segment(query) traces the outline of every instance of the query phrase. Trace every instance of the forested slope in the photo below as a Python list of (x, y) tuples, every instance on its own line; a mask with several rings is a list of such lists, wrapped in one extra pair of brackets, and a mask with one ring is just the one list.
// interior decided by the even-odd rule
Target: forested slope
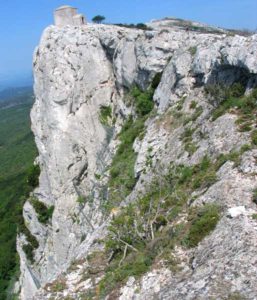
[[(0, 299), (6, 299), (5, 291), (9, 284), (10, 279), (13, 277), (17, 269), (18, 259), (16, 253), (16, 239), (17, 223), (19, 222), (22, 211), (21, 209), (24, 201), (24, 197), (30, 191), (27, 182), (27, 176), (29, 168), (33, 165), (33, 161), (36, 155), (36, 150), (33, 137), (30, 128), (30, 123), (29, 114), (32, 103), (32, 94), (29, 90), (23, 94), (23, 100), (20, 98), (22, 104), (16, 105), (6, 109), (0, 109)], [(8, 102), (13, 106), (19, 96), (12, 95)], [(5, 98), (5, 103), (8, 101)]]

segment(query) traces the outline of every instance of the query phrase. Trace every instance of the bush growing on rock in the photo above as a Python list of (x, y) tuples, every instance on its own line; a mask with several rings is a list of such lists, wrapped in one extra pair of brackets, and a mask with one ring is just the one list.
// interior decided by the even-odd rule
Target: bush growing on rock
[[(217, 108), (213, 112), (213, 120), (215, 120), (222, 115), (228, 111), (229, 109), (234, 108), (238, 110), (240, 117), (244, 120), (251, 120), (253, 115), (253, 110), (257, 109), (256, 92), (257, 89), (254, 89), (250, 95), (244, 97), (243, 88), (235, 84), (235, 87), (232, 86), (230, 89), (219, 86), (209, 87), (207, 88), (208, 92), (212, 95), (213, 99), (217, 100), (219, 104)], [(216, 92), (211, 91), (213, 88)]]
[(257, 145), (257, 130), (254, 130), (251, 135), (252, 142), (256, 147)]
[(35, 248), (29, 243), (24, 245), (23, 244), (22, 249), (25, 254), (27, 259), (32, 263), (34, 263), (34, 256), (33, 252)]
[(132, 91), (132, 96), (134, 97), (135, 101), (135, 105), (136, 113), (140, 116), (144, 116), (150, 113), (152, 110), (154, 106), (153, 97), (153, 91), (152, 89), (146, 90), (148, 91), (143, 92), (139, 89), (136, 86)]
[(135, 117), (130, 116), (124, 124), (119, 136), (121, 142), (113, 159), (110, 171), (110, 179), (109, 184), (110, 190), (108, 202), (105, 207), (109, 210), (120, 203), (132, 190), (136, 183), (137, 179), (134, 173), (134, 167), (137, 156), (133, 148), (133, 144), (136, 138), (143, 139), (145, 125), (144, 124), (154, 106), (153, 98), (153, 89), (150, 89), (144, 92), (135, 87), (132, 90), (130, 94), (133, 100), (131, 104), (135, 107), (137, 116)]
[(33, 188), (34, 188), (38, 187), (39, 183), (40, 168), (39, 165), (34, 165), (29, 169), (28, 174), (28, 178), (27, 176), (28, 185)]
[(100, 109), (100, 121), (103, 125), (108, 126), (112, 117), (112, 110), (111, 106), (101, 106)]
[(30, 202), (35, 210), (37, 214), (39, 222), (46, 224), (52, 217), (54, 210), (54, 206), (47, 207), (43, 202), (39, 201), (36, 197), (32, 197), (30, 200)]
[(219, 212), (219, 208), (215, 205), (204, 205), (206, 206), (196, 209), (192, 209), (189, 215), (189, 222), (191, 223), (189, 231), (184, 241), (187, 246), (191, 248), (192, 247), (196, 247), (200, 241), (208, 235), (210, 234), (210, 232), (214, 230), (218, 222), (220, 217)]

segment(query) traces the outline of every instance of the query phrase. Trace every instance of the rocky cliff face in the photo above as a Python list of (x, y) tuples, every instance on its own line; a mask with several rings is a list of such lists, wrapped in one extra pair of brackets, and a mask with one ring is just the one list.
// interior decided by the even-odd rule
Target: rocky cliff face
[[(187, 247), (181, 241), (168, 250), (178, 262), (175, 270), (164, 263), (165, 259), (158, 255), (144, 275), (127, 277), (109, 292), (109, 299), (240, 299), (257, 299), (256, 279), (257, 275), (256, 247), (257, 241), (256, 205), (253, 200), (257, 174), (255, 140), (255, 95), (248, 96), (257, 85), (257, 36), (246, 37), (231, 36), (226, 33), (198, 33), (176, 28), (162, 27), (155, 23), (152, 32), (105, 25), (91, 25), (59, 28), (52, 26), (46, 29), (34, 56), (35, 91), (36, 99), (31, 115), (33, 130), (39, 152), (38, 162), (41, 170), (39, 185), (32, 196), (47, 207), (54, 206), (53, 214), (48, 222), (40, 222), (38, 212), (30, 199), (24, 205), (24, 218), (26, 226), (39, 244), (33, 251), (34, 262), (26, 257), (23, 246), (29, 242), (24, 233), (18, 236), (18, 249), (21, 260), (21, 299), (96, 299), (106, 297), (100, 293), (98, 283), (104, 278), (110, 259), (102, 259), (106, 238), (109, 234), (108, 225), (130, 203), (134, 203), (146, 193), (158, 174), (161, 183), (172, 166), (177, 175), (180, 171), (175, 167), (185, 166), (195, 174), (198, 166), (208, 159), (208, 170), (193, 188), (187, 181), (183, 187), (189, 192), (177, 216), (170, 220), (165, 214), (175, 209), (174, 203), (162, 214), (166, 220), (154, 235), (180, 224), (190, 224), (190, 211), (208, 205), (219, 207), (219, 220), (214, 230), (193, 247)], [(144, 134), (133, 141), (135, 160), (133, 166), (135, 183), (127, 193), (119, 191), (120, 201), (109, 210), (103, 209), (111, 196), (110, 171), (121, 140), (119, 133), (131, 114), (135, 120), (139, 113), (133, 104), (131, 89), (137, 85), (142, 93), (152, 85), (154, 108), (151, 113), (144, 115)], [(224, 90), (237, 87), (240, 91), (234, 91), (233, 97), (241, 98), (241, 105), (225, 104)], [(99, 262), (97, 273), (88, 258), (96, 255)], [(243, 102), (250, 102), (249, 97), (254, 100), (246, 108), (251, 111), (245, 112)], [(216, 174), (206, 183), (205, 181), (211, 172)], [(160, 195), (159, 203), (167, 201)]]

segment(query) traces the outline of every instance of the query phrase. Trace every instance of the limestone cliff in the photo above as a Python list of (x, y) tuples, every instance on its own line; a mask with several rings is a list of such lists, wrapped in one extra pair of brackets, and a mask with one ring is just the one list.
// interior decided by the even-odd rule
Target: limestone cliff
[[(193, 248), (187, 248), (181, 242), (169, 250), (179, 263), (176, 271), (166, 266), (161, 258), (142, 276), (130, 276), (127, 281), (116, 287), (116, 293), (110, 294), (109, 299), (235, 299), (230, 297), (240, 295), (244, 299), (257, 299), (257, 263), (256, 252), (257, 240), (256, 205), (253, 200), (253, 192), (257, 185), (256, 179), (257, 169), (256, 164), (257, 152), (254, 139), (255, 118), (244, 120), (239, 124), (238, 119), (248, 116), (239, 105), (230, 105), (224, 113), (216, 114), (223, 100), (219, 89), (225, 89), (240, 84), (246, 99), (257, 86), (257, 35), (246, 37), (220, 32), (201, 33), (165, 26), (155, 22), (152, 30), (131, 29), (108, 25), (67, 26), (62, 28), (51, 26), (44, 31), (40, 44), (34, 55), (35, 95), (37, 99), (31, 112), (32, 126), (39, 153), (37, 161), (41, 170), (39, 185), (32, 195), (47, 207), (55, 206), (50, 222), (40, 222), (32, 200), (27, 201), (24, 207), (25, 224), (39, 244), (33, 252), (34, 262), (28, 261), (22, 247), (29, 241), (23, 233), (18, 236), (18, 249), (21, 260), (21, 299), (96, 299), (105, 297), (96, 292), (98, 283), (104, 276), (106, 261), (101, 272), (90, 272), (89, 254), (98, 253), (100, 262), (108, 230), (108, 225), (122, 209), (117, 205), (110, 211), (103, 208), (110, 198), (110, 169), (120, 143), (120, 131), (131, 114), (136, 119), (137, 111), (131, 102), (131, 88), (138, 86), (138, 90), (145, 91), (152, 85), (154, 110), (144, 118), (144, 133), (141, 138), (137, 137), (133, 143), (136, 160), (133, 166), (135, 183), (128, 193), (119, 192), (121, 207), (125, 207), (144, 195), (158, 173), (159, 178), (166, 175), (171, 166), (186, 166), (191, 170), (207, 157), (211, 162), (208, 170), (222, 155), (227, 158), (215, 170), (215, 176), (206, 184), (195, 184), (178, 215), (165, 226), (172, 228), (178, 224), (186, 223), (190, 209), (214, 203), (221, 209), (219, 222), (213, 231)], [(255, 114), (255, 102), (250, 113)], [(216, 94), (210, 92), (215, 86)], [(209, 171), (203, 176), (208, 177)]]

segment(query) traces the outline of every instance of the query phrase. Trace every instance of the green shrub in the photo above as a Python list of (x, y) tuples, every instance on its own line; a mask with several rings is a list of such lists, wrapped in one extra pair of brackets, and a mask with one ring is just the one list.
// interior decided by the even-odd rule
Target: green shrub
[(102, 298), (109, 294), (111, 291), (125, 283), (130, 276), (133, 276), (137, 278), (149, 270), (152, 263), (152, 259), (148, 256), (141, 253), (138, 255), (132, 255), (126, 263), (121, 266), (116, 265), (109, 270), (99, 284), (100, 296)]
[(134, 172), (134, 167), (137, 155), (134, 151), (133, 144), (136, 138), (142, 139), (145, 127), (144, 123), (152, 110), (154, 106), (153, 98), (153, 90), (152, 88), (144, 92), (135, 86), (129, 95), (133, 98), (132, 105), (134, 104), (137, 115), (137, 118), (133, 119), (131, 115), (127, 121), (126, 121), (119, 135), (120, 142), (121, 142), (113, 159), (110, 169), (110, 175), (109, 186), (110, 190), (108, 200), (104, 207), (108, 210), (121, 202), (131, 192), (137, 181)]
[(247, 300), (247, 298), (240, 293), (239, 292), (235, 292), (231, 294), (230, 294), (227, 299), (228, 300)]
[(131, 28), (136, 28), (138, 29), (151, 31), (153, 29), (149, 27), (146, 24), (142, 23), (132, 24), (134, 23), (129, 24), (119, 23), (115, 24), (113, 24), (120, 27)]
[[(229, 90), (229, 88), (221, 87), (219, 86), (218, 90), (223, 92), (222, 96), (217, 96), (214, 94), (219, 100), (218, 101), (219, 106), (213, 111), (213, 120), (215, 120), (219, 117), (225, 113), (230, 109), (233, 108), (237, 110), (239, 115), (239, 119), (238, 121), (241, 125), (243, 131), (250, 130), (250, 125), (254, 120), (253, 116), (253, 112), (257, 109), (257, 98), (256, 100), (255, 95), (257, 89), (253, 90), (249, 96), (244, 96), (244, 88), (238, 84), (234, 84)], [(241, 124), (245, 122), (247, 124)]]
[(214, 230), (219, 220), (220, 216), (220, 211), (218, 207), (214, 205), (206, 205), (203, 207), (195, 209), (197, 210), (192, 210), (189, 216), (190, 226), (189, 232), (188, 233), (184, 241), (185, 243), (189, 248), (197, 246), (199, 242), (201, 242), (206, 236), (210, 234), (210, 232)]
[(244, 132), (246, 132), (251, 131), (252, 127), (252, 123), (250, 122), (247, 122), (243, 123), (243, 124), (239, 126), (239, 131)]
[(32, 263), (34, 263), (34, 253), (33, 255), (34, 247), (30, 244), (26, 244), (22, 246), (22, 249), (25, 254), (27, 259)]
[(108, 126), (112, 117), (112, 110), (111, 106), (104, 106), (104, 105), (100, 107), (100, 121), (103, 125)]
[(193, 188), (195, 189), (204, 188), (208, 188), (216, 182), (217, 180), (216, 172), (215, 171), (211, 171), (206, 173), (201, 173), (198, 175), (196, 177), (193, 182)]
[(195, 109), (197, 106), (197, 102), (193, 100), (190, 104), (190, 109)]
[(217, 171), (225, 162), (230, 161), (234, 162), (234, 166), (236, 167), (240, 165), (241, 161), (242, 154), (246, 152), (247, 151), (251, 150), (252, 147), (250, 145), (246, 144), (241, 147), (240, 151), (232, 151), (228, 154), (221, 154), (217, 159), (215, 163), (215, 170)]
[(191, 155), (192, 155), (197, 151), (198, 147), (197, 148), (196, 144), (191, 142), (192, 143), (186, 143), (185, 145), (185, 149), (184, 147), (185, 151), (187, 151), (191, 157)]
[(183, 142), (188, 143), (186, 142), (191, 142), (192, 140), (192, 136), (195, 131), (195, 128), (191, 128), (187, 127), (184, 131), (180, 138)]
[(169, 182), (172, 187), (176, 187), (177, 185), (181, 185), (182, 190), (188, 189), (188, 197), (195, 190), (201, 188), (207, 188), (214, 184), (217, 180), (216, 172), (222, 164), (217, 167), (217, 163), (212, 163), (208, 157), (209, 156), (205, 156), (199, 164), (191, 167), (187, 166), (175, 166), (177, 167), (172, 166), (167, 176)]
[(197, 46), (193, 46), (195, 47), (191, 47), (187, 50), (190, 52), (191, 56), (195, 56), (195, 55), (197, 52)]
[[(217, 214), (218, 210), (216, 206), (207, 206), (190, 211), (188, 224), (176, 224), (176, 218), (181, 212), (185, 213), (189, 210), (188, 203), (193, 200), (191, 195), (195, 189), (195, 182), (198, 182), (197, 188), (201, 188), (209, 186), (216, 181), (216, 166), (206, 155), (198, 165), (192, 166), (177, 165), (172, 164), (167, 175), (160, 177), (157, 173), (155, 179), (145, 195), (140, 197), (136, 201), (125, 207), (121, 208), (119, 214), (115, 216), (111, 222), (109, 229), (109, 233), (105, 241), (106, 256), (109, 256), (112, 252), (112, 259), (100, 284), (100, 289), (103, 296), (109, 293), (125, 282), (129, 276), (140, 276), (149, 270), (154, 261), (161, 259), (170, 263), (170, 266), (174, 272), (178, 268), (176, 259), (171, 252), (175, 245), (183, 243), (189, 247), (193, 247), (212, 230), (218, 221)], [(190, 136), (189, 132), (184, 135)]]
[(230, 109), (234, 107), (239, 108), (241, 108), (243, 104), (243, 100), (239, 98), (234, 98), (230, 97), (232, 98), (227, 98), (227, 100), (223, 101), (220, 105), (215, 111), (214, 109), (213, 116), (213, 120), (215, 120), (224, 114)]
[(191, 155), (196, 152), (196, 151), (198, 148), (194, 142), (192, 136), (195, 131), (195, 129), (193, 128), (186, 128), (182, 135), (181, 135), (180, 139), (185, 143), (184, 146), (185, 151), (186, 151)]
[(32, 187), (33, 188), (34, 188), (38, 187), (39, 183), (40, 168), (39, 165), (33, 165), (28, 171), (28, 175), (27, 179), (28, 185)]
[(257, 130), (254, 130), (251, 134), (251, 139), (253, 144), (256, 145), (257, 145)]
[(77, 203), (82, 205), (85, 204), (86, 200), (87, 199), (83, 196), (78, 196), (77, 201)]
[(247, 144), (246, 144), (242, 146), (240, 150), (240, 153), (243, 154), (243, 153), (248, 151), (252, 149), (251, 145)]
[(192, 179), (193, 173), (193, 168), (191, 167), (185, 166), (181, 166), (180, 170), (179, 171), (179, 176), (178, 183), (181, 184), (188, 182)]
[(253, 214), (252, 217), (252, 219), (257, 220), (257, 214)]
[(194, 167), (194, 175), (195, 173), (192, 183), (193, 189), (203, 188), (207, 188), (209, 187), (217, 181), (216, 171), (215, 164), (212, 164), (208, 156), (204, 156), (200, 164), (195, 166)]
[(205, 155), (200, 163), (200, 168), (199, 166), (200, 171), (205, 172), (209, 170), (207, 169), (209, 169), (211, 165), (211, 161), (209, 157), (206, 155)]
[(256, 88), (254, 89), (253, 89), (251, 93), (251, 97), (253, 100), (257, 100), (257, 88)]
[(96, 173), (94, 175), (97, 180), (100, 180), (101, 179), (101, 175)]
[(135, 104), (136, 112), (138, 115), (139, 116), (144, 116), (150, 113), (152, 110), (154, 106), (153, 97), (153, 89), (150, 89), (146, 91), (142, 91), (136, 87), (134, 87), (131, 93), (135, 100)]
[(51, 284), (47, 284), (47, 287), (51, 292), (56, 293), (64, 291), (67, 287), (67, 285), (65, 281), (61, 278), (56, 280), (52, 283)]
[(144, 130), (144, 125), (145, 117), (140, 118), (135, 121), (131, 116), (125, 123), (120, 133), (119, 138), (121, 142), (113, 159), (110, 170), (110, 177), (109, 184), (110, 190), (108, 202), (109, 209), (118, 204), (130, 193), (135, 185), (137, 180), (134, 173), (134, 167), (136, 160), (137, 156), (133, 148), (133, 144), (136, 138), (143, 134)]
[(213, 99), (215, 103), (219, 105), (221, 103), (226, 100), (226, 101), (231, 98), (239, 98), (243, 96), (245, 92), (245, 88), (242, 84), (238, 83), (234, 83), (233, 85), (229, 86), (230, 87), (221, 84), (207, 85), (205, 88), (206, 93)]
[(237, 82), (238, 83), (235, 83), (230, 87), (229, 92), (230, 96), (235, 97), (241, 97), (243, 96), (245, 92), (245, 88), (241, 83)]
[(36, 198), (34, 197), (33, 196), (30, 200), (30, 202), (35, 210), (37, 214), (39, 222), (40, 222), (44, 224), (48, 223), (48, 222), (52, 217), (54, 210), (54, 206), (47, 207), (47, 206)]
[(202, 106), (197, 106), (199, 107), (196, 107), (195, 111), (192, 116), (191, 119), (193, 122), (197, 120), (201, 115), (203, 111), (203, 110)]
[(33, 249), (37, 249), (39, 246), (39, 244), (36, 238), (31, 233), (25, 224), (23, 218), (22, 221), (23, 222), (18, 225), (18, 233), (21, 233), (25, 235), (27, 242), (31, 245)]

